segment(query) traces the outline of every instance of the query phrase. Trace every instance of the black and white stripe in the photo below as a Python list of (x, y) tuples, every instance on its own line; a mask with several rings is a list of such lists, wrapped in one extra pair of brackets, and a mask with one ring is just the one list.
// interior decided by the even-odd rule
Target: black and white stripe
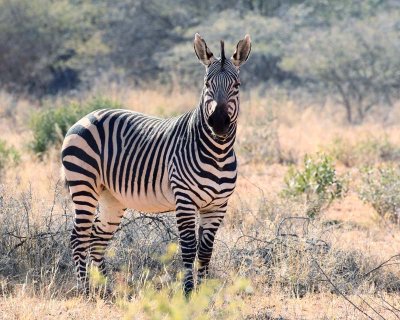
[[(206, 66), (205, 84), (198, 107), (176, 118), (161, 119), (126, 110), (106, 109), (95, 111), (83, 118), (70, 128), (65, 138), (62, 149), (63, 172), (71, 194), (75, 210), (75, 220), (71, 240), (74, 260), (80, 282), (86, 286), (87, 276), (86, 265), (88, 256), (105, 273), (104, 252), (119, 224), (126, 208), (152, 213), (176, 211), (182, 257), (186, 272), (184, 280), (185, 293), (189, 293), (194, 286), (193, 267), (196, 254), (199, 262), (198, 281), (207, 275), (215, 234), (225, 214), (229, 197), (234, 190), (237, 174), (237, 164), (233, 148), (239, 108), (239, 82), (238, 73), (240, 64), (247, 60), (250, 49), (250, 40), (248, 36), (239, 42), (233, 59), (225, 59), (222, 42), (221, 59), (215, 59), (203, 40), (196, 33), (195, 42), (196, 54)], [(196, 240), (195, 223), (196, 212), (199, 214), (199, 232)], [(96, 216), (97, 205), (99, 209)]]

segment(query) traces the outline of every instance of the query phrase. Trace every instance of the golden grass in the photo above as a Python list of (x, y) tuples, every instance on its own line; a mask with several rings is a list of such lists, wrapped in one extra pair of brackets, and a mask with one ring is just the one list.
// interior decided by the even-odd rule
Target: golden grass
[[(323, 319), (362, 319), (366, 318), (348, 302), (336, 294), (326, 293), (315, 295), (311, 294), (301, 298), (292, 298), (277, 291), (267, 294), (258, 293), (245, 299), (245, 306), (242, 310), (244, 316), (253, 317), (252, 319), (310, 319), (314, 320)], [(123, 317), (123, 312), (116, 304), (99, 299), (95, 301), (89, 301), (82, 298), (73, 298), (62, 300), (40, 298), (21, 293), (17, 296), (0, 298), (1, 320), (17, 320), (68, 319), (119, 319)], [(348, 298), (362, 310), (374, 319), (378, 317), (377, 312), (385, 319), (397, 319), (400, 303), (399, 296), (395, 294), (384, 294), (377, 296), (365, 295), (349, 295)], [(143, 315), (137, 314), (135, 319), (146, 319)]]
[[(264, 296), (260, 296), (255, 299), (250, 299), (247, 303), (246, 313), (249, 315), (259, 314), (259, 319), (311, 319), (315, 320), (320, 319), (362, 319), (366, 318), (348, 302), (338, 295), (329, 293), (314, 295), (307, 295), (302, 298), (290, 298), (278, 292), (273, 292), (273, 294)], [(394, 313), (386, 309), (389, 306), (380, 298), (371, 299), (371, 296), (361, 295), (351, 295), (347, 297), (365, 312), (376, 319), (377, 315), (365, 302), (369, 304), (386, 319), (396, 319)], [(381, 297), (395, 307), (399, 308), (400, 302), (397, 295), (390, 295), (386, 294)]]
[(6, 320), (13, 320), (18, 319), (23, 320), (66, 319), (116, 319), (121, 318), (122, 315), (120, 310), (115, 306), (100, 299), (94, 302), (87, 301), (82, 298), (74, 298), (62, 300), (44, 298), (42, 297), (32, 297), (31, 295), (19, 293), (18, 295), (9, 297), (0, 297), (1, 319)]

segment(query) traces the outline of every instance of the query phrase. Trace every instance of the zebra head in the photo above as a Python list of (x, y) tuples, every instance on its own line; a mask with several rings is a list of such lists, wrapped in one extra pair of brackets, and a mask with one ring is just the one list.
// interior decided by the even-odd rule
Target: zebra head
[(235, 131), (239, 108), (239, 88), (240, 84), (239, 77), (239, 67), (248, 59), (251, 49), (251, 43), (250, 36), (246, 35), (244, 39), (240, 40), (236, 46), (236, 50), (230, 59), (226, 59), (224, 47), (224, 43), (221, 39), (221, 51), (220, 58), (215, 58), (213, 54), (207, 46), (205, 42), (197, 32), (194, 41), (194, 47), (197, 57), (206, 68), (206, 73), (204, 78), (203, 99), (203, 112), (207, 124), (215, 135), (220, 137), (224, 137), (228, 136)]

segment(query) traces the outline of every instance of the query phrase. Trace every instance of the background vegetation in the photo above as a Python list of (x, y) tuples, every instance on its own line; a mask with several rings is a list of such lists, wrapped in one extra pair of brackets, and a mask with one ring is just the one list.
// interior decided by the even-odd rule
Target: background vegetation
[(177, 85), (181, 88), (198, 86), (202, 76), (202, 70), (195, 67), (191, 43), (194, 33), (200, 31), (209, 42), (216, 55), (220, 52), (216, 42), (222, 37), (232, 48), (240, 36), (250, 32), (254, 43), (251, 63), (244, 68), (249, 72), (243, 73), (243, 83), (249, 87), (259, 87), (264, 90), (272, 86), (278, 86), (291, 91), (296, 89), (317, 99), (333, 99), (343, 110), (345, 119), (352, 123), (362, 122), (371, 112), (379, 110), (382, 117), (388, 116), (387, 109), (399, 98), (400, 86), (400, 63), (398, 58), (400, 51), (400, 3), (394, 0), (319, 1), (280, 0), (266, 1), (253, 0), (217, 1), (142, 0), (102, 1), (0, 0), (0, 82), (2, 87), (10, 92), (33, 95), (37, 97), (90, 88), (102, 78), (118, 83), (124, 82), (143, 87), (155, 82), (168, 86)]
[[(2, 319), (69, 319), (74, 318), (113, 319), (122, 317), (140, 319), (400, 319), (400, 125), (400, 3), (396, 0), (270, 0), (205, 1), (157, 0), (84, 1), (78, 0), (0, 0), (0, 306)], [(73, 213), (69, 196), (59, 183), (61, 141), (69, 126), (85, 114), (99, 108), (125, 108), (162, 117), (178, 115), (197, 105), (204, 70), (193, 53), (192, 42), (195, 31), (202, 34), (215, 54), (219, 55), (219, 40), (224, 39), (230, 55), (237, 41), (247, 33), (252, 35), (253, 49), (249, 62), (241, 68), (241, 110), (236, 147), (239, 163), (238, 186), (229, 204), (228, 214), (218, 234), (208, 281), (189, 302), (183, 298), (180, 285), (181, 262), (177, 248), (177, 234), (173, 212), (154, 216), (132, 211), (128, 212), (107, 253), (111, 276), (107, 284), (111, 289), (110, 293), (104, 290), (105, 281), (93, 269), (90, 298), (77, 295), (69, 245)]]

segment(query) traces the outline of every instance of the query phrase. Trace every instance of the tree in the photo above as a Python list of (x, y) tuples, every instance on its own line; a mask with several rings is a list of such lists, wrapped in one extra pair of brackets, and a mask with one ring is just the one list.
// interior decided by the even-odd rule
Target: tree
[(400, 80), (400, 32), (396, 25), (400, 15), (396, 13), (382, 13), (376, 16), (361, 20), (350, 19), (340, 22), (330, 28), (299, 33), (288, 47), (288, 52), (282, 63), (284, 69), (297, 73), (311, 86), (325, 89), (345, 109), (347, 121), (351, 123), (358, 123), (363, 121), (368, 114), (379, 106), (392, 105), (393, 100), (399, 98)]
[(0, 80), (3, 86), (10, 91), (19, 92), (26, 92), (38, 95), (50, 93), (56, 93), (60, 90), (73, 88), (78, 85), (82, 76), (81, 71), (83, 63), (89, 69), (87, 64), (93, 62), (93, 57), (103, 52), (105, 48), (101, 43), (98, 30), (94, 26), (93, 21), (97, 9), (88, 2), (82, 3), (65, 0), (54, 1), (50, 0), (0, 0)]

